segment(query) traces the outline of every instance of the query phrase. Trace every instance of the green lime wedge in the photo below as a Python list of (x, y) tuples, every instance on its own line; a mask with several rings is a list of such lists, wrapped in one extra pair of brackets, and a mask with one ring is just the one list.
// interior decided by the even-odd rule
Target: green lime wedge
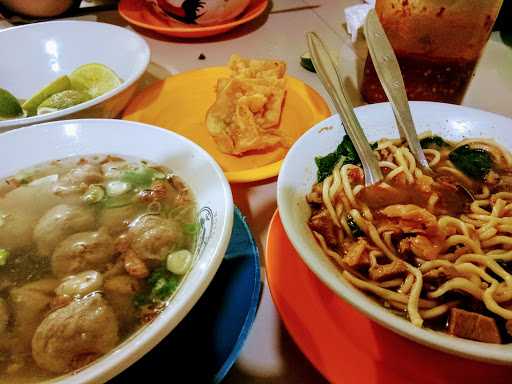
[(82, 91), (72, 90), (66, 90), (61, 92), (54, 94), (42, 102), (37, 108), (37, 113), (38, 115), (46, 113), (53, 112), (74, 106), (82, 103), (86, 101), (91, 99), (90, 95)]
[(70, 80), (67, 76), (63, 76), (58, 78), (49, 84), (32, 96), (24, 103), (23, 102), (22, 108), (27, 112), (28, 116), (32, 116), (36, 114), (38, 106), (44, 101), (54, 94), (67, 90), (71, 88), (71, 84)]
[(120, 85), (122, 81), (113, 70), (102, 64), (92, 63), (80, 66), (69, 75), (71, 82), (72, 89), (86, 92), (93, 98), (100, 96)]
[(0, 88), (0, 120), (14, 118), (22, 115), (23, 111), (20, 104), (16, 98), (11, 93), (4, 89)]

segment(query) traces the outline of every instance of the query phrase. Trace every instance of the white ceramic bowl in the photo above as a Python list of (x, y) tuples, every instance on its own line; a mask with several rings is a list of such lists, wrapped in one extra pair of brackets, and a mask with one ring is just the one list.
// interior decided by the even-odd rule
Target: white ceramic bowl
[(200, 219), (204, 223), (199, 234), (194, 265), (184, 280), (169, 305), (149, 324), (109, 353), (77, 373), (55, 379), (59, 383), (95, 383), (104, 382), (130, 365), (153, 347), (181, 321), (204, 292), (219, 267), (229, 242), (233, 220), (233, 203), (230, 187), (223, 172), (210, 155), (194, 143), (172, 132), (152, 126), (128, 121), (101, 119), (87, 119), (52, 122), (10, 131), (0, 135), (0, 178), (11, 175), (24, 168), (54, 159), (61, 159), (69, 156), (93, 154), (110, 154), (140, 158), (168, 166), (190, 186), (196, 198)]
[(40, 89), (62, 75), (68, 74), (81, 65), (91, 63), (100, 63), (106, 65), (116, 72), (123, 81), (121, 85), (101, 96), (64, 110), (33, 117), (4, 120), (0, 120), (0, 131), (21, 126), (62, 119), (90, 117), (107, 118), (118, 116), (135, 93), (137, 81), (146, 70), (150, 59), (150, 51), (146, 42), (137, 34), (127, 29), (105, 23), (84, 21), (53, 21), (10, 28), (0, 31), (0, 44), (3, 58), (0, 62), (0, 88), (4, 88), (20, 99), (27, 99)]
[[(427, 329), (416, 327), (411, 323), (387, 310), (345, 280), (333, 262), (326, 256), (318, 245), (307, 226), (310, 210), (305, 198), (316, 180), (315, 156), (324, 155), (333, 151), (342, 139), (344, 132), (338, 116), (335, 115), (314, 126), (299, 139), (288, 152), (279, 175), (277, 189), (278, 208), (283, 225), (290, 240), (308, 267), (328, 286), (341, 297), (373, 320), (397, 333), (422, 344), (457, 355), (478, 360), (502, 364), (512, 364), (512, 345), (500, 345), (477, 342), (454, 337)], [(430, 130), (450, 140), (460, 140), (465, 137), (487, 137), (494, 138), (509, 149), (512, 149), (512, 120), (495, 114), (454, 105), (425, 102), (411, 102), (412, 113), (418, 133)], [(391, 107), (386, 103), (356, 108), (356, 113), (370, 141), (374, 141), (383, 137), (399, 137)]]

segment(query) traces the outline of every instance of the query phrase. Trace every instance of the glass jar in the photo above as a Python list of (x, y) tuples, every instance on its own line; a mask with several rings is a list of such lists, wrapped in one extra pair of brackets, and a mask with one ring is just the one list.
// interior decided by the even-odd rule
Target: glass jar
[[(502, 0), (376, 0), (376, 11), (392, 45), (399, 62), (409, 100), (424, 100), (460, 104), (473, 73), (477, 62), (488, 39), (502, 3)], [(368, 103), (388, 101), (381, 86), (369, 55), (365, 64), (361, 93)]]

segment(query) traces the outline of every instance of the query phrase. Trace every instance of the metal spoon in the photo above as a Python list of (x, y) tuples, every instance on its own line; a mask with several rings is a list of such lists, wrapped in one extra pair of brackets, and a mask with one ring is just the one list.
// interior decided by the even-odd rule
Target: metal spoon
[(410, 150), (424, 171), (431, 172), (428, 162), (421, 147), (416, 131), (409, 106), (404, 83), (396, 56), (375, 11), (372, 8), (367, 15), (364, 25), (364, 30), (369, 51), (376, 71), (382, 86), (393, 110), (401, 137), (406, 140)]
[(310, 54), (318, 76), (332, 100), (337, 111), (362, 163), (365, 179), (365, 185), (368, 186), (376, 184), (382, 180), (383, 176), (379, 166), (378, 161), (372, 150), (360, 124), (354, 112), (352, 104), (349, 99), (343, 85), (343, 77), (340, 69), (334, 62), (325, 45), (317, 34), (309, 31), (306, 35)]
[[(419, 142), (409, 106), (404, 83), (396, 56), (375, 11), (371, 9), (366, 18), (364, 25), (365, 34), (370, 55), (379, 79), (393, 110), (401, 137), (405, 139), (411, 151), (423, 170), (430, 175), (435, 175), (430, 167)], [(455, 185), (457, 189), (468, 201), (474, 201), (473, 193), (465, 186), (457, 182)]]

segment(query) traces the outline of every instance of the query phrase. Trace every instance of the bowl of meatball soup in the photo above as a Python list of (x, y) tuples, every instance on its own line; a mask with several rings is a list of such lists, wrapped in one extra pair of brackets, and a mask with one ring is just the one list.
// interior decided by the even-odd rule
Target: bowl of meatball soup
[(129, 121), (92, 119), (60, 121), (32, 126), (0, 134), (0, 354), (0, 383), (35, 382), (47, 380), (62, 383), (104, 382), (127, 367), (158, 343), (182, 320), (208, 286), (222, 260), (230, 238), (233, 216), (233, 203), (229, 185), (221, 169), (205, 151), (185, 138), (164, 129)]

